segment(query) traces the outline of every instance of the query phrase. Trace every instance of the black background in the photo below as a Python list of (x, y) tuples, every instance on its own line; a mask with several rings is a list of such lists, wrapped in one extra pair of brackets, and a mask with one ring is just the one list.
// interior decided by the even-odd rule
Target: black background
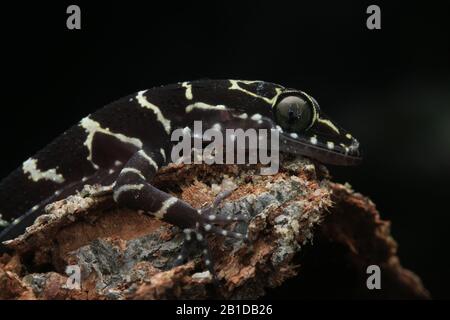
[[(369, 196), (377, 205), (383, 218), (392, 220), (392, 233), (399, 244), (399, 255), (403, 265), (417, 273), (435, 298), (450, 298), (450, 272), (449, 244), (450, 118), (450, 11), (443, 6), (430, 2), (415, 4), (411, 2), (395, 3), (373, 2), (382, 8), (382, 29), (373, 31), (366, 29), (366, 7), (372, 3), (360, 1), (283, 1), (255, 1), (223, 2), (175, 1), (163, 3), (122, 1), (114, 3), (66, 1), (53, 2), (2, 4), (2, 93), (0, 134), (2, 155), (0, 177), (5, 176), (30, 156), (84, 116), (105, 104), (127, 94), (157, 85), (202, 78), (260, 79), (307, 91), (316, 98), (327, 113), (360, 140), (365, 157), (364, 164), (354, 168), (329, 167), (335, 179), (341, 182), (348, 181), (357, 190)], [(66, 9), (69, 4), (79, 4), (82, 12), (82, 31), (66, 30)]]

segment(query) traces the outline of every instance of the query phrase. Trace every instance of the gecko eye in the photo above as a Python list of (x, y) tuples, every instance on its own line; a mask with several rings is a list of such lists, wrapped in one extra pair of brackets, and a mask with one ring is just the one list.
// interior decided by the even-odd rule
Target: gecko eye
[(277, 123), (281, 126), (283, 130), (286, 130), (290, 132), (300, 132), (305, 130), (311, 125), (313, 114), (313, 112), (311, 104), (301, 97), (297, 96), (287, 96), (278, 102), (278, 103), (275, 107), (275, 115)]

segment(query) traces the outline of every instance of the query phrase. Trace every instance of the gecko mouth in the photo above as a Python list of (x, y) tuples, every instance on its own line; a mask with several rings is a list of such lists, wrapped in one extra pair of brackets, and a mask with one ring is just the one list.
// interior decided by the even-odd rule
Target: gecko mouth
[(312, 140), (315, 144), (311, 143), (312, 142), (301, 138), (293, 138), (283, 133), (280, 136), (280, 150), (288, 153), (306, 156), (314, 159), (326, 164), (337, 165), (352, 166), (360, 164), (362, 160), (359, 149), (359, 143), (356, 139), (352, 138), (352, 143), (347, 147), (343, 145), (336, 145), (331, 142), (324, 144), (316, 139)]

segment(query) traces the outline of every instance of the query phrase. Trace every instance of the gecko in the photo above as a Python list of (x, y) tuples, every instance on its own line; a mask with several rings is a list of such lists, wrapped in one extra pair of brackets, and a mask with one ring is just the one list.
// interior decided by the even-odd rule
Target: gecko
[[(200, 120), (205, 128), (215, 127), (223, 131), (227, 128), (266, 128), (279, 132), (279, 147), (281, 152), (309, 157), (325, 164), (340, 165), (357, 165), (361, 160), (358, 140), (323, 113), (316, 100), (305, 92), (269, 82), (225, 79), (189, 81), (142, 90), (111, 103), (84, 118), (26, 161), (0, 182), (0, 221), (7, 225), (0, 233), (0, 241), (5, 241), (19, 235), (43, 213), (46, 205), (80, 191), (85, 184), (93, 185), (112, 186), (113, 198), (118, 205), (136, 210), (179, 227), (184, 234), (184, 243), (174, 265), (180, 264), (187, 259), (189, 242), (201, 243), (205, 264), (213, 274), (213, 264), (205, 237), (209, 233), (246, 240), (246, 235), (224, 229), (223, 225), (233, 221), (247, 221), (248, 217), (237, 215), (230, 217), (215, 214), (217, 207), (231, 192), (227, 191), (219, 194), (212, 204), (202, 208), (194, 208), (186, 202), (160, 190), (152, 185), (152, 179), (160, 168), (168, 164), (174, 143), (171, 139), (171, 133), (176, 129), (191, 130), (194, 122)], [(0, 252), (7, 248), (2, 244)]]

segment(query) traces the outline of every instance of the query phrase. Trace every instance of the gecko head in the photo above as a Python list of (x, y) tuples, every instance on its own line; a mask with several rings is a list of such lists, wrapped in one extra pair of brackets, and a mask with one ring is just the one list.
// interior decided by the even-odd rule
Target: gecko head
[(286, 90), (279, 94), (272, 107), (272, 112), (273, 120), (280, 131), (280, 150), (290, 153), (305, 155), (327, 164), (344, 165), (356, 165), (361, 161), (359, 149), (359, 142), (350, 134), (324, 114), (321, 110), (316, 100), (305, 92), (294, 90)]

